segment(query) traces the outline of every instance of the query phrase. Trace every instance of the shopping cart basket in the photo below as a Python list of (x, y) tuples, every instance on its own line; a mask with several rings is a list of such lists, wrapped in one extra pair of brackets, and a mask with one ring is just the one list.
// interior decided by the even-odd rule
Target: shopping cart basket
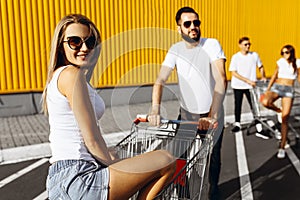
[[(208, 130), (206, 134), (197, 134), (197, 127), (194, 122), (184, 122), (176, 120), (164, 120), (160, 127), (152, 127), (145, 123), (140, 123), (139, 118), (132, 124), (131, 133), (120, 142), (116, 146), (117, 155), (121, 158), (127, 158), (151, 151), (161, 149), (167, 150), (174, 155), (177, 159), (176, 171), (171, 182), (160, 192), (156, 199), (164, 199), (169, 200), (176, 199), (207, 199), (208, 189), (208, 177), (207, 168), (209, 165), (209, 161), (213, 143), (213, 130)], [(131, 199), (135, 199), (137, 195), (136, 193)]]
[[(258, 81), (257, 80), (256, 87), (250, 90), (252, 107), (253, 118), (254, 118), (247, 128), (247, 135), (249, 135), (249, 131), (251, 126), (255, 124), (257, 122), (261, 123), (263, 126), (275, 135), (277, 135), (276, 134), (278, 130), (273, 120), (272, 119), (272, 115), (276, 115), (276, 113), (264, 107), (261, 103), (261, 101), (267, 88), (268, 84), (268, 82)], [(298, 131), (290, 124), (292, 123), (288, 123), (290, 130), (294, 133), (295, 137), (295, 141), (296, 145), (298, 145), (300, 136), (299, 135)], [(294, 100), (294, 104), (293, 106), (296, 111), (296, 107), (299, 106), (299, 93), (296, 92), (296, 94)], [(279, 107), (281, 107), (280, 103), (281, 102), (277, 100), (275, 103)], [(288, 137), (288, 142), (290, 142), (289, 138)]]
[(252, 108), (253, 117), (253, 121), (248, 125), (247, 130), (247, 135), (249, 135), (251, 126), (255, 125), (257, 123), (261, 123), (263, 127), (267, 129), (275, 135), (278, 131), (275, 125), (275, 122), (273, 121), (271, 116), (276, 114), (275, 113), (275, 112), (268, 109), (264, 107), (261, 103), (261, 101), (267, 88), (268, 84), (268, 82), (261, 81), (257, 81), (256, 83), (256, 87), (250, 89), (250, 93)]

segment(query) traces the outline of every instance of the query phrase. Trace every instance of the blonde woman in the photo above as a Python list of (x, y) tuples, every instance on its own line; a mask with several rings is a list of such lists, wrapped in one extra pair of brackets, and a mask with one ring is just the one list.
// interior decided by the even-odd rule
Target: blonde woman
[(48, 199), (128, 199), (139, 190), (138, 199), (153, 199), (172, 178), (175, 168), (175, 158), (167, 152), (162, 150), (119, 161), (113, 159), (102, 137), (97, 123), (105, 109), (104, 102), (94, 89), (89, 85), (87, 76), (91, 75), (100, 54), (100, 35), (95, 25), (87, 17), (77, 14), (73, 14), (65, 17), (59, 22), (55, 30), (52, 42), (47, 85), (43, 93), (44, 112), (49, 114), (50, 134), (49, 138), (52, 154), (47, 181)]
[[(289, 45), (285, 45), (281, 50), (281, 54), (282, 58), (277, 61), (277, 67), (270, 81), (262, 102), (264, 106), (277, 112), (279, 116), (279, 121), (282, 121), (281, 128), (281, 133), (282, 137), (279, 150), (277, 156), (279, 158), (285, 158), (285, 150), (284, 150), (286, 143), (287, 139), (288, 127), (288, 120), (292, 106), (293, 102), (294, 94), (294, 83), (297, 77), (299, 83), (300, 81), (300, 59), (296, 59), (295, 54), (295, 50), (293, 46)], [(281, 102), (282, 108), (275, 106), (274, 103), (278, 98), (281, 98)]]

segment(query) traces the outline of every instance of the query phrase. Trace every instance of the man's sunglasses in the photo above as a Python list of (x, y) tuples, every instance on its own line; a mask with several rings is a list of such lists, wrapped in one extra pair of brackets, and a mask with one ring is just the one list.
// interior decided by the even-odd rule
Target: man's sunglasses
[(199, 20), (194, 20), (192, 21), (187, 21), (183, 22), (183, 26), (186, 28), (189, 28), (191, 25), (193, 23), (195, 27), (199, 27), (201, 23), (201, 21)]
[(245, 46), (251, 46), (251, 43), (244, 43), (246, 44), (242, 44)]
[(72, 50), (77, 50), (81, 49), (81, 48), (83, 44), (84, 43), (85, 43), (88, 49), (92, 49), (95, 48), (96, 44), (96, 38), (93, 36), (87, 38), (85, 39), (80, 38), (82, 37), (76, 36), (70, 36), (72, 37), (67, 37), (67, 41), (63, 41), (63, 42), (67, 42), (69, 46)]

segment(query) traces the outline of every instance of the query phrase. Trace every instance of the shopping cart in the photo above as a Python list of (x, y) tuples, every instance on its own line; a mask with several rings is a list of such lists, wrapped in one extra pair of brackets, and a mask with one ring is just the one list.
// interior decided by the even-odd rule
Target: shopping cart
[[(213, 138), (214, 130), (209, 130), (204, 134), (197, 134), (197, 124), (194, 122), (185, 122), (177, 120), (163, 120), (161, 127), (154, 127), (148, 126), (148, 123), (140, 123), (141, 121), (138, 117), (134, 122), (131, 129), (131, 133), (120, 142), (116, 146), (117, 155), (121, 158), (126, 158), (131, 157), (151, 151), (161, 149), (167, 150), (177, 158), (176, 163), (177, 163), (175, 175), (173, 177), (172, 181), (159, 193), (155, 199), (177, 200), (182, 199), (207, 199), (208, 191), (208, 179), (207, 166), (208, 168), (213, 142)], [(131, 199), (136, 199), (137, 195), (136, 193)]]
[[(268, 84), (268, 82), (261, 81), (257, 81), (256, 83), (256, 87), (251, 89), (250, 88), (251, 101), (252, 105), (253, 121), (248, 125), (247, 130), (247, 135), (249, 135), (250, 131), (250, 127), (257, 123), (261, 123), (263, 127), (267, 129), (271, 132), (276, 136), (276, 135), (280, 134), (272, 116), (276, 115), (275, 111), (272, 111), (264, 107), (261, 103), (261, 101), (267, 88)], [(292, 123), (288, 123), (290, 130), (294, 133), (296, 145), (298, 145), (300, 136), (299, 135), (298, 131), (290, 124)], [(294, 110), (299, 110), (295, 108), (298, 106), (299, 108), (299, 93), (296, 92), (294, 103), (293, 108), (294, 106)], [(279, 100), (278, 100), (274, 102), (278, 107), (281, 107), (280, 102)], [(288, 138), (288, 142), (290, 142), (289, 140)], [(276, 138), (279, 139), (281, 138)]]
[(250, 133), (250, 128), (257, 123), (261, 123), (263, 127), (270, 131), (271, 132), (275, 135), (278, 134), (278, 130), (274, 121), (272, 115), (276, 115), (276, 113), (264, 107), (261, 103), (261, 101), (267, 88), (268, 84), (268, 82), (264, 81), (257, 81), (256, 83), (256, 87), (250, 89), (250, 93), (252, 108), (253, 119), (251, 123), (248, 125), (247, 130), (247, 135), (251, 134)]

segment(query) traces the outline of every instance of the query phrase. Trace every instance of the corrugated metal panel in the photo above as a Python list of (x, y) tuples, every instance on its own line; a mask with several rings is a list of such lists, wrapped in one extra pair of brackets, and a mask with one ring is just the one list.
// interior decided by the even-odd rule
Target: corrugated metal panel
[[(232, 55), (238, 50), (238, 39), (243, 36), (249, 36), (253, 45), (251, 49), (259, 53), (266, 68), (267, 76), (271, 76), (274, 70), (275, 63), (279, 56), (280, 47), (288, 43), (294, 45), (297, 51), (300, 44), (299, 4), (297, 0), (276, 1), (272, 0), (229, 0), (225, 1), (215, 0), (192, 0), (182, 1), (166, 0), (162, 1), (156, 0), (118, 0), (112, 1), (102, 0), (0, 0), (0, 54), (2, 61), (0, 68), (0, 93), (42, 91), (46, 80), (47, 72), (47, 66), (51, 37), (57, 22), (65, 15), (71, 13), (82, 13), (95, 22), (101, 33), (103, 41), (103, 49), (92, 80), (93, 85), (99, 87), (107, 87), (149, 84), (153, 83), (158, 73), (159, 68), (170, 45), (181, 38), (176, 30), (175, 17), (176, 12), (181, 6), (189, 5), (199, 12), (202, 23), (201, 27), (203, 36), (218, 38), (228, 58), (226, 65), (227, 70)], [(169, 82), (176, 82), (176, 77), (174, 73)]]

